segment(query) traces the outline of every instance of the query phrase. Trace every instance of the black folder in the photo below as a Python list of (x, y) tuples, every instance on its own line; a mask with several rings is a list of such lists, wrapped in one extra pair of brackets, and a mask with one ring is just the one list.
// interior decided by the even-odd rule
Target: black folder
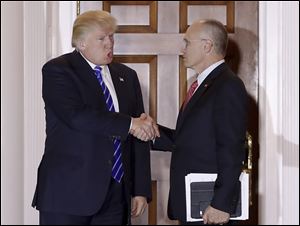
[[(204, 214), (205, 209), (210, 205), (214, 192), (214, 186), (215, 182), (193, 182), (190, 184), (191, 192), (191, 217), (197, 219), (198, 219), (202, 218), (202, 214)], [(230, 217), (237, 217), (241, 216), (242, 212), (241, 211), (241, 184), (239, 180), (237, 187), (237, 194), (235, 198), (233, 200), (231, 204), (231, 212)]]

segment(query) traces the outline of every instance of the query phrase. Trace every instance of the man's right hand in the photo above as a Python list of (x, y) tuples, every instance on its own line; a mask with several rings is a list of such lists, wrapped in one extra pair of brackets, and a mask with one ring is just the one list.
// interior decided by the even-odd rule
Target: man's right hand
[(130, 133), (137, 138), (143, 141), (147, 141), (155, 139), (155, 137), (159, 137), (160, 135), (158, 127), (155, 121), (149, 116), (144, 113), (143, 112), (139, 118), (133, 118), (132, 121), (132, 126), (130, 130)]
[(214, 225), (218, 224), (222, 225), (228, 223), (228, 222), (230, 218), (230, 214), (226, 212), (216, 209), (209, 205), (206, 209), (203, 216), (203, 220), (204, 224), (214, 224)]

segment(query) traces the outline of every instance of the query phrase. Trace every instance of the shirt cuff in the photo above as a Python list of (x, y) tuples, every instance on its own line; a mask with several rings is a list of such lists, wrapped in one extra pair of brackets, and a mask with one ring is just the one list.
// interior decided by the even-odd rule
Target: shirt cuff
[(130, 133), (132, 127), (133, 119), (132, 117), (131, 120), (130, 127), (128, 133)]

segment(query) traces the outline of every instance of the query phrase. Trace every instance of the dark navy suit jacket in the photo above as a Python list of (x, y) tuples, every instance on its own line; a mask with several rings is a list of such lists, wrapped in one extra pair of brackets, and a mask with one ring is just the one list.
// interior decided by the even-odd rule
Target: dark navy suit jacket
[(216, 182), (214, 196), (210, 206), (226, 212), (231, 212), (231, 205), (233, 197), (237, 194), (237, 184), (245, 155), (244, 144), (246, 134), (247, 94), (243, 82), (236, 76), (233, 73), (227, 65), (223, 63), (213, 70), (203, 82), (191, 98), (184, 111), (181, 108), (177, 121), (176, 129), (173, 130), (160, 126), (161, 138), (157, 138), (153, 147), (154, 149), (166, 151), (172, 151), (170, 171), (170, 186), (168, 212), (170, 219), (178, 219), (182, 221), (186, 221), (185, 177), (188, 173), (218, 173)]
[(46, 121), (46, 132), (45, 151), (38, 170), (37, 186), (32, 205), (39, 210), (85, 216), (94, 214), (100, 209), (105, 199), (111, 179), (112, 161), (114, 151), (113, 139), (118, 138), (122, 140), (122, 157), (125, 174), (123, 178), (126, 190), (126, 198), (130, 206), (130, 196), (140, 195), (151, 199), (151, 184), (149, 144), (138, 140), (129, 134), (131, 117), (139, 117), (144, 110), (140, 85), (135, 71), (124, 65), (112, 63), (109, 67), (119, 103), (119, 109), (120, 113), (108, 112), (102, 91), (93, 70), (79, 52), (75, 51), (49, 61), (44, 66), (42, 70), (43, 76), (43, 98), (45, 103)]

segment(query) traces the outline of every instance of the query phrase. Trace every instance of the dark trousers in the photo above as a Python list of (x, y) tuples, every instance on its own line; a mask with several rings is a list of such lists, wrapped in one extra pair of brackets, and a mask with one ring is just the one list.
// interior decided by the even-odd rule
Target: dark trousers
[(52, 212), (40, 211), (40, 225), (123, 225), (128, 223), (128, 219), (126, 200), (124, 195), (124, 191), (122, 183), (119, 183), (112, 179), (111, 182), (106, 199), (98, 212), (91, 216), (79, 216), (61, 213)]

